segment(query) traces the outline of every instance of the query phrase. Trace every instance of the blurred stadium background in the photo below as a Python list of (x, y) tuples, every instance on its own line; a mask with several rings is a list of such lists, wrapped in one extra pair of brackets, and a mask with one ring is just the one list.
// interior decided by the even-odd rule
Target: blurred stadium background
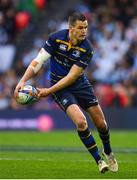
[[(28, 131), (27, 135), (33, 130), (37, 132), (46, 132), (59, 130), (63, 132), (62, 130), (74, 130), (74, 126), (72, 123), (53, 101), (50, 97), (42, 100), (30, 106), (22, 106), (16, 103), (13, 96), (14, 89), (17, 83), (22, 76), (26, 68), (30, 62), (36, 55), (51, 32), (65, 28), (67, 28), (67, 19), (69, 14), (74, 10), (78, 10), (84, 13), (88, 19), (89, 25), (88, 37), (94, 48), (94, 56), (90, 66), (86, 69), (86, 73), (93, 85), (101, 105), (105, 113), (109, 125), (111, 129), (118, 130), (117, 133), (125, 131), (130, 132), (134, 132), (134, 137), (137, 136), (136, 129), (137, 131), (137, 0), (60, 0), (0, 0), (0, 131), (0, 150), (1, 152), (6, 145), (20, 145), (14, 142), (14, 138), (18, 137), (22, 130)], [(49, 86), (49, 66), (48, 62), (38, 75), (28, 83), (35, 86), (42, 87)], [(137, 145), (135, 141), (132, 148), (137, 152)], [(126, 141), (126, 132), (121, 139), (122, 141)], [(11, 136), (11, 130), (16, 132), (16, 136)], [(91, 122), (90, 124), (91, 128), (94, 128)], [(9, 133), (9, 138), (5, 135)]]
[[(61, 11), (59, 1), (47, 0), (0, 0), (0, 60), (1, 61), (0, 70), (0, 129), (9, 129), (15, 127), (9, 127), (10, 123), (6, 123), (8, 119), (11, 120), (11, 126), (16, 126), (15, 129), (22, 125), (21, 120), (30, 119), (35, 119), (41, 115), (44, 122), (44, 117), (47, 113), (55, 117), (48, 117), (54, 120), (64, 119), (64, 116), (60, 115), (60, 110), (50, 97), (40, 101), (30, 107), (22, 106), (16, 103), (13, 97), (13, 91), (18, 81), (22, 76), (26, 68), (32, 59), (35, 57), (47, 38), (49, 33), (60, 29), (67, 28), (67, 19), (70, 12), (74, 10), (78, 10), (82, 12), (87, 16), (89, 23), (89, 31), (88, 36), (94, 47), (94, 56), (92, 61), (86, 72), (90, 80), (94, 85), (95, 91), (104, 110), (105, 110), (109, 120), (110, 118), (110, 126), (117, 128), (137, 128), (137, 116), (136, 112), (137, 104), (137, 0), (85, 0), (61, 1)], [(33, 79), (29, 83), (35, 86), (42, 87), (49, 86), (49, 67), (47, 63), (38, 76)], [(14, 121), (17, 115), (17, 125)], [(61, 129), (64, 127), (60, 123), (56, 123), (61, 125)], [(52, 111), (57, 112), (57, 116)], [(68, 122), (63, 120), (64, 124)], [(28, 111), (25, 114), (24, 110)], [(31, 120), (29, 125), (31, 127)], [(32, 130), (33, 128), (33, 121), (32, 123)]]

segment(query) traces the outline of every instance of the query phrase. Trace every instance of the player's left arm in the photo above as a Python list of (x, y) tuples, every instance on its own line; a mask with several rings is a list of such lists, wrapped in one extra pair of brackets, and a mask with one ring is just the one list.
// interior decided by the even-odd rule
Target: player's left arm
[(76, 80), (83, 72), (84, 71), (83, 67), (80, 67), (75, 64), (71, 67), (71, 68), (68, 74), (54, 85), (52, 87), (48, 88), (43, 88), (39, 89), (39, 92), (38, 97), (45, 97), (58, 91), (66, 87), (67, 87), (76, 81)]

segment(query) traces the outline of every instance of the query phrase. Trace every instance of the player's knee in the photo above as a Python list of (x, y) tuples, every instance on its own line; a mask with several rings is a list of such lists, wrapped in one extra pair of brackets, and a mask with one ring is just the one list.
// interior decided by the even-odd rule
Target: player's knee
[(102, 131), (106, 131), (107, 129), (107, 125), (105, 119), (103, 122), (102, 120), (99, 124), (98, 122), (97, 129), (98, 129)]
[(88, 127), (86, 119), (83, 115), (82, 117), (79, 117), (79, 118), (76, 125), (77, 125), (77, 129), (79, 130), (83, 130), (87, 129), (87, 125)]

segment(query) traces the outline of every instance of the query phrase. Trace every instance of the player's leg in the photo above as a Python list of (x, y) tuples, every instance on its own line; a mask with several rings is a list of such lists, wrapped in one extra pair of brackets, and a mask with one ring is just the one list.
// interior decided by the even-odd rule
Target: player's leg
[(73, 104), (69, 106), (68, 106), (66, 110), (67, 115), (70, 117), (76, 126), (77, 128), (78, 134), (81, 140), (88, 150), (95, 160), (99, 167), (100, 172), (104, 173), (104, 172), (108, 170), (108, 167), (106, 163), (102, 160), (98, 150), (97, 145), (90, 131), (89, 131), (87, 122), (86, 118), (81, 110), (77, 104)]
[(87, 109), (87, 113), (88, 112), (96, 127), (98, 129), (99, 135), (102, 141), (104, 149), (103, 153), (107, 159), (108, 161), (109, 169), (114, 172), (118, 171), (118, 165), (113, 153), (112, 152), (111, 146), (110, 143), (110, 134), (109, 129), (106, 122), (103, 112), (100, 106), (101, 105), (95, 105), (97, 106), (92, 106)]
[(61, 109), (67, 113), (67, 114), (72, 120), (76, 126), (77, 128), (78, 134), (83, 143), (86, 147), (90, 153), (94, 158), (98, 165), (99, 169), (99, 171), (103, 173), (104, 172), (108, 170), (108, 167), (106, 163), (102, 160), (101, 161), (101, 157), (99, 154), (98, 149), (96, 145), (96, 143), (93, 137), (88, 128), (88, 125), (85, 117), (83, 113), (77, 104), (79, 104), (78, 103), (73, 94), (66, 90), (62, 90), (60, 91), (59, 91), (52, 96), (53, 98), (61, 108)]
[(89, 114), (97, 129), (99, 133), (99, 135), (103, 143), (104, 148), (104, 152), (107, 154), (110, 154), (108, 153), (112, 152), (112, 150), (110, 144), (110, 135), (108, 127), (103, 113), (100, 106), (98, 105), (94, 106), (91, 106), (91, 107), (87, 109), (87, 111)]

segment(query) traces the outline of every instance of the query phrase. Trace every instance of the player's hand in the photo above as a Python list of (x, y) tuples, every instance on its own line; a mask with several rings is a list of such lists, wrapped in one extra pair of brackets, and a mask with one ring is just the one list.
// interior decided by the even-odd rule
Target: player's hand
[(20, 89), (22, 89), (25, 84), (25, 82), (19, 82), (16, 87), (14, 91), (14, 97), (17, 98), (18, 93)]
[(50, 93), (49, 89), (47, 88), (37, 88), (38, 93), (37, 96), (38, 98), (47, 97)]

